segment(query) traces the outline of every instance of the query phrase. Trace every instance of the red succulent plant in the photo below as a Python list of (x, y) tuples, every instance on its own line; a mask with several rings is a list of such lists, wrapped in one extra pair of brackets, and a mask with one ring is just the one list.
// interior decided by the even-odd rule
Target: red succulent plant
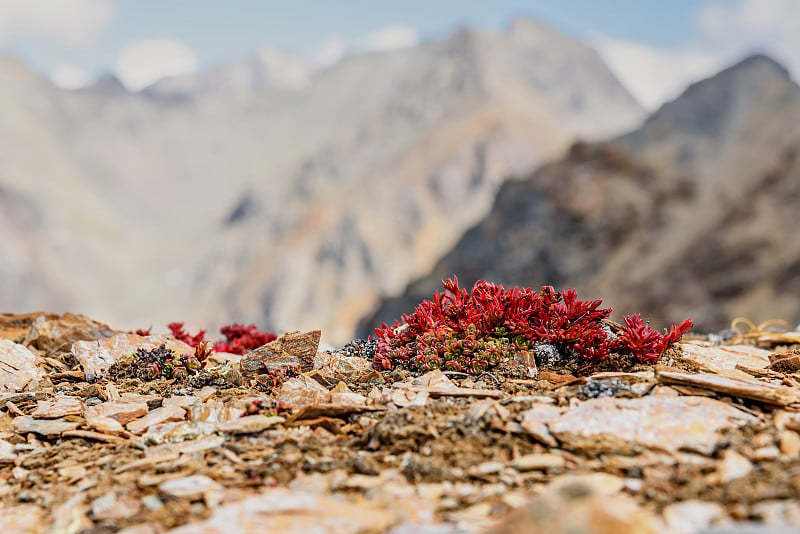
[(246, 326), (234, 323), (230, 325), (224, 326), (220, 329), (221, 333), (225, 336), (226, 340), (217, 342), (214, 347), (216, 351), (233, 353), (242, 355), (247, 351), (259, 347), (278, 338), (275, 333), (269, 332), (260, 332), (255, 325), (250, 325)]
[(558, 292), (551, 286), (544, 286), (538, 292), (527, 288), (510, 288), (480, 280), (468, 291), (458, 286), (456, 276), (442, 281), (445, 291), (435, 293), (431, 299), (421, 302), (411, 314), (404, 315), (390, 327), (385, 324), (375, 331), (379, 347), (372, 363), (377, 370), (389, 370), (399, 366), (421, 371), (437, 368), (480, 374), (513, 357), (520, 351), (528, 351), (536, 342), (554, 345), (562, 354), (575, 355), (590, 360), (603, 360), (613, 352), (627, 352), (646, 362), (653, 361), (693, 326), (689, 318), (663, 335), (642, 324), (641, 315), (625, 317), (624, 332), (616, 339), (602, 322), (612, 313), (610, 309), (600, 308), (601, 300), (580, 301), (574, 288)]
[(652, 362), (658, 360), (659, 356), (683, 335), (690, 330), (693, 324), (689, 318), (678, 324), (672, 325), (669, 331), (662, 335), (644, 323), (640, 314), (623, 317), (625, 329), (616, 342), (620, 348), (638, 357), (641, 361)]
[(186, 331), (182, 322), (172, 322), (167, 325), (174, 337), (179, 340), (184, 342), (193, 347), (195, 347), (199, 344), (205, 341), (205, 330), (199, 330), (198, 333), (193, 336)]
[[(225, 336), (225, 340), (220, 340), (213, 344), (214, 351), (241, 354), (277, 339), (277, 335), (271, 332), (262, 332), (254, 325), (244, 325), (235, 323), (221, 327), (220, 332)], [(191, 346), (196, 347), (205, 341), (206, 330), (201, 330), (195, 335), (190, 334), (185, 330), (183, 322), (168, 323), (168, 327), (175, 338), (186, 343)]]

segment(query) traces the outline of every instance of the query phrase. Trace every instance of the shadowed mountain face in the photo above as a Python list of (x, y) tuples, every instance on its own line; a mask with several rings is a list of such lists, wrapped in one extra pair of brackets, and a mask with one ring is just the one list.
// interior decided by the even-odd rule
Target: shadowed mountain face
[[(311, 72), (295, 58), (260, 53), (249, 60), (190, 77), (162, 81), (141, 93), (128, 93), (112, 76), (83, 91), (62, 92), (9, 58), (0, 58), (0, 105), (5, 116), (0, 128), (0, 185), (29, 201), (39, 223), (8, 237), (10, 243), (26, 242), (26, 255), (0, 284), (0, 299), (9, 310), (39, 308), (82, 311), (125, 329), (182, 320), (194, 327), (214, 327), (230, 321), (246, 321), (277, 330), (322, 327), (331, 342), (348, 341), (358, 320), (376, 305), (379, 294), (399, 293), (409, 280), (429, 270), (466, 230), (487, 213), (499, 185), (563, 151), (575, 136), (598, 139), (627, 129), (642, 119), (642, 111), (591, 49), (533, 21), (519, 20), (502, 33), (467, 30), (405, 50), (354, 56), (327, 70)], [(9, 280), (22, 280), (23, 271), (41, 282), (23, 298)], [(21, 246), (2, 245), (0, 253), (20, 257)], [(1, 227), (0, 242), (12, 231)]]
[(546, 165), (525, 180), (503, 184), (488, 215), (468, 232), (429, 274), (412, 282), (399, 297), (388, 299), (360, 326), (363, 335), (382, 322), (390, 323), (440, 287), (439, 280), (456, 273), (465, 286), (481, 278), (509, 285), (576, 287), (583, 297), (601, 298), (620, 315), (641, 311), (658, 326), (690, 315), (701, 330), (723, 328), (737, 315), (749, 315), (754, 319), (783, 318), (800, 321), (800, 239), (796, 231), (800, 201), (800, 91), (782, 67), (765, 56), (754, 56), (688, 89), (682, 96), (658, 110), (641, 128), (607, 143), (576, 143), (562, 160)]

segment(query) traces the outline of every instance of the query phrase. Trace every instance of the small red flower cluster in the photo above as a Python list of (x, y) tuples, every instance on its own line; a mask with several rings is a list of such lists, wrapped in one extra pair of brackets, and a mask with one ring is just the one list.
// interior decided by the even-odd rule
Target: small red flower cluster
[(225, 337), (227, 341), (218, 341), (214, 347), (217, 352), (225, 352), (243, 355), (246, 351), (254, 349), (277, 339), (277, 335), (271, 332), (260, 332), (255, 325), (250, 325), (246, 326), (234, 323), (223, 327), (219, 330)]
[[(214, 350), (218, 352), (227, 352), (241, 355), (248, 351), (259, 347), (276, 339), (277, 335), (271, 332), (262, 332), (254, 325), (234, 324), (223, 326), (219, 331), (225, 336), (225, 340), (217, 341), (214, 345)], [(205, 341), (205, 330), (201, 330), (193, 336), (186, 331), (183, 323), (173, 322), (167, 325), (175, 338), (194, 347)]]
[(692, 321), (688, 318), (679, 324), (673, 324), (668, 332), (661, 334), (644, 324), (640, 314), (623, 317), (625, 329), (622, 335), (618, 338), (617, 342), (621, 350), (629, 352), (637, 356), (641, 361), (652, 362), (657, 361), (660, 355), (681, 338), (683, 334), (689, 331), (693, 325)]
[(199, 330), (198, 333), (193, 336), (188, 333), (184, 328), (184, 323), (180, 322), (172, 322), (167, 325), (174, 337), (179, 340), (184, 342), (193, 347), (195, 347), (205, 340), (205, 336), (206, 330)]
[(506, 288), (480, 280), (470, 291), (459, 288), (457, 278), (442, 281), (445, 291), (435, 293), (431, 300), (422, 301), (412, 314), (404, 316), (390, 328), (385, 324), (375, 331), (379, 346), (373, 362), (377, 370), (389, 370), (399, 365), (410, 369), (424, 371), (436, 368), (479, 373), (510, 359), (519, 351), (529, 350), (535, 342), (555, 345), (564, 354), (575, 354), (590, 360), (603, 360), (613, 352), (628, 352), (642, 361), (653, 362), (692, 326), (691, 320), (686, 320), (663, 335), (643, 324), (640, 315), (624, 317), (625, 327), (620, 336), (614, 337), (601, 321), (610, 315), (611, 309), (600, 308), (601, 300), (581, 301), (573, 288), (557, 293), (552, 286), (544, 286), (537, 292), (527, 288)]

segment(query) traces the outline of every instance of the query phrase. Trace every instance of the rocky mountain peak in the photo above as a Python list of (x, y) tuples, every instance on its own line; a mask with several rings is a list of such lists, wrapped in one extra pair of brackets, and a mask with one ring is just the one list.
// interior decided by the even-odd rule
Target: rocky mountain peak
[(93, 84), (86, 88), (78, 91), (81, 92), (90, 92), (97, 95), (116, 96), (127, 94), (129, 91), (118, 77), (112, 73), (106, 73), (98, 78)]
[(276, 88), (281, 89), (300, 89), (306, 87), (310, 82), (313, 70), (309, 62), (297, 55), (280, 51), (273, 48), (261, 48), (254, 53), (249, 62), (253, 70), (253, 77), (251, 85), (254, 89)]
[(721, 78), (733, 75), (741, 75), (747, 72), (752, 72), (757, 75), (764, 76), (774, 76), (785, 79), (790, 79), (791, 75), (785, 66), (765, 53), (757, 53), (749, 56), (737, 63), (719, 73), (710, 79)]
[(158, 98), (223, 98), (232, 97), (243, 98), (272, 89), (297, 90), (306, 87), (310, 82), (313, 72), (311, 65), (299, 56), (270, 48), (260, 48), (249, 57), (243, 60), (223, 64), (192, 74), (168, 77), (153, 84), (144, 90), (146, 94)]
[(749, 118), (766, 112), (766, 108), (780, 107), (794, 100), (800, 89), (791, 79), (787, 69), (765, 54), (756, 54), (743, 60), (707, 79), (694, 83), (675, 100), (664, 105), (647, 120), (643, 128), (623, 138), (622, 142), (634, 149), (639, 149), (643, 145), (665, 136), (680, 137), (689, 142), (694, 142), (699, 137), (723, 140), (744, 125), (749, 123)]

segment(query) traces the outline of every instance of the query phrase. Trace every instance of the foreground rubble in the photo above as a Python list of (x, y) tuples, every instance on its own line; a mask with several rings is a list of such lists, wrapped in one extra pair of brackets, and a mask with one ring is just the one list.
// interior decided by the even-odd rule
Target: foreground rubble
[(800, 359), (789, 347), (719, 346), (692, 340), (667, 353), (656, 366), (628, 365), (614, 372), (606, 365), (574, 374), (554, 368), (473, 377), (434, 371), (417, 377), (402, 371), (378, 374), (367, 360), (349, 350), (330, 354), (316, 351), (320, 333), (285, 336), (245, 356), (215, 353), (203, 372), (184, 381), (142, 379), (118, 370), (137, 348), (165, 345), (188, 351), (192, 348), (169, 336), (143, 336), (120, 332), (78, 315), (0, 315), (0, 528), (4, 532), (242, 533), (315, 531), (336, 533), (603, 532), (788, 532), (800, 525)]

